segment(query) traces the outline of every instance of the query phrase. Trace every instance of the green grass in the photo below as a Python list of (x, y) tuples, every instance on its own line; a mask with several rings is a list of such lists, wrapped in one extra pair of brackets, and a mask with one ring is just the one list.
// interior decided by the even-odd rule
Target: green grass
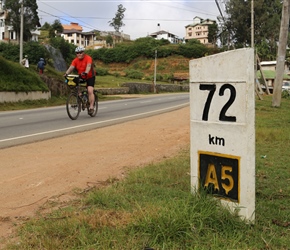
[[(61, 105), (65, 105), (67, 96), (53, 96), (48, 100), (43, 99), (39, 100), (29, 100), (14, 102), (5, 102), (1, 103), (0, 107), (0, 111), (17, 110), (36, 108), (56, 106)], [(95, 88), (118, 88), (124, 83), (133, 81), (132, 79), (124, 77), (117, 77), (110, 75), (104, 76), (97, 76), (96, 81)], [(60, 72), (57, 72), (48, 65), (46, 68), (45, 74), (50, 76), (56, 79), (62, 80), (64, 79)], [(111, 95), (103, 95), (100, 93), (98, 93), (99, 101), (103, 101), (120, 99), (123, 97)], [(144, 83), (149, 83), (145, 80), (135, 80), (135, 82)], [(159, 84), (162, 82), (156, 82)]]
[(182, 152), (176, 157), (157, 164), (151, 164), (143, 168), (129, 172), (126, 178), (121, 181), (109, 179), (106, 186), (102, 188), (94, 188), (88, 192), (81, 192), (80, 198), (50, 214), (40, 215), (30, 220), (19, 229), (17, 244), (7, 246), (7, 249), (142, 249), (149, 247), (156, 249), (199, 249), (289, 249), (290, 241), (290, 210), (289, 206), (290, 178), (289, 148), (290, 144), (290, 99), (282, 99), (282, 104), (280, 108), (271, 108), (271, 96), (265, 96), (263, 101), (256, 99), (256, 217), (255, 224), (248, 224), (241, 220), (219, 205), (217, 200), (201, 192), (197, 195), (192, 195), (190, 191), (190, 154), (189, 149)]
[(36, 71), (31, 68), (27, 69), (18, 63), (15, 63), (7, 60), (0, 56), (0, 91), (12, 91), (17, 92), (40, 91), (49, 91), (48, 87), (45, 84), (40, 78), (36, 72)]
[(0, 111), (4, 111), (19, 110), (36, 108), (45, 107), (50, 107), (54, 106), (63, 105), (66, 103), (66, 97), (52, 97), (51, 99), (47, 100), (43, 99), (39, 100), (29, 100), (14, 102), (7, 102), (1, 103), (0, 107)]
[[(263, 70), (263, 74), (266, 79), (275, 79), (276, 72), (272, 70)], [(259, 70), (257, 73), (257, 77), (260, 78), (261, 78), (261, 73)], [(289, 79), (289, 76), (286, 74), (284, 74), (283, 79)]]
[[(121, 77), (123, 76), (116, 77), (112, 75), (107, 75), (105, 76), (96, 76), (96, 82), (95, 87), (98, 88), (114, 88), (121, 87), (122, 84), (128, 82), (149, 83), (151, 83), (147, 80), (143, 79), (133, 79), (126, 77)], [(158, 82), (159, 85), (161, 82)], [(164, 83), (164, 82), (161, 83), (165, 84)]]
[[(22, 110), (27, 109), (40, 108), (57, 106), (64, 105), (66, 104), (67, 96), (52, 96), (51, 98), (47, 100), (43, 99), (37, 100), (29, 100), (14, 102), (5, 102), (1, 103), (0, 107), (0, 111)], [(99, 97), (99, 101), (106, 101), (111, 100), (122, 99), (122, 97), (118, 96), (103, 95), (99, 93), (98, 96)]]
[[(3, 91), (28, 92), (29, 91), (48, 91), (48, 88), (44, 82), (40, 78), (36, 69), (36, 65), (30, 64), (29, 70), (24, 68), (24, 67), (17, 63), (12, 62), (0, 57), (0, 92)], [(14, 102), (5, 102), (1, 103), (0, 107), (0, 111), (16, 110), (36, 108), (63, 105), (66, 103), (67, 96), (52, 96), (52, 98), (48, 100), (29, 100)], [(133, 79), (126, 77), (107, 75), (103, 76), (97, 75), (96, 80), (95, 88), (120, 88), (123, 83), (130, 82), (148, 83), (150, 81), (143, 79)], [(58, 82), (59, 85), (64, 83), (63, 72), (56, 71), (53, 67), (47, 65), (45, 68), (44, 75)], [(99, 92), (99, 100), (102, 101), (120, 99), (121, 97), (105, 95), (101, 95)], [(166, 82), (159, 82), (158, 80), (157, 84), (163, 84)], [(19, 72), (16, 75), (15, 72)]]

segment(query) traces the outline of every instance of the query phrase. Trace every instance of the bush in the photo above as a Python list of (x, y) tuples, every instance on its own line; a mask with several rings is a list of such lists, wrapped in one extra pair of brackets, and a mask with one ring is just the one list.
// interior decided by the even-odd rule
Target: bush
[(105, 48), (99, 48), (101, 49), (93, 50), (89, 50), (85, 52), (93, 58), (93, 60), (99, 60), (105, 62), (105, 53), (107, 49)]
[(120, 77), (121, 76), (120, 73), (116, 72), (115, 72), (111, 74), (115, 77)]
[(208, 49), (202, 44), (192, 44), (186, 45), (188, 44), (183, 44), (181, 45), (180, 45), (177, 52), (178, 54), (187, 58), (199, 58), (204, 56), (208, 53)]
[(153, 39), (155, 38), (149, 37), (144, 37), (146, 38), (142, 38), (136, 39), (136, 40), (132, 46), (132, 50), (137, 51), (135, 52), (139, 55), (137, 56), (144, 56), (148, 58), (154, 58), (155, 56), (155, 51), (159, 45), (160, 43), (160, 41)]
[[(28, 55), (29, 63), (32, 64), (37, 64), (40, 58), (45, 58), (47, 61), (49, 57), (49, 54), (45, 47), (37, 42), (28, 42), (23, 45), (23, 58), (25, 56), (24, 55)], [(0, 43), (0, 55), (1, 55), (6, 59), (15, 62), (19, 62), (19, 57), (20, 47), (21, 46), (12, 44)]]
[(171, 80), (174, 76), (172, 73), (170, 74), (164, 74), (163, 77), (163, 81), (167, 81), (167, 82)]
[(20, 47), (17, 45), (9, 44), (0, 42), (0, 55), (4, 57), (5, 59), (16, 62), (19, 62), (19, 55)]
[(86, 50), (86, 54), (90, 55), (94, 60), (95, 54), (94, 56), (95, 52), (96, 51), (98, 50), (88, 49)]
[(104, 76), (109, 74), (108, 71), (108, 69), (102, 68), (96, 68), (96, 75), (99, 76)]
[(29, 62), (32, 64), (37, 64), (40, 58), (45, 58), (45, 60), (48, 60), (50, 57), (50, 55), (47, 49), (42, 45), (37, 42), (29, 42), (25, 44), (23, 50), (25, 52), (23, 53), (28, 55)]
[[(129, 43), (121, 43), (117, 44), (115, 48), (102, 48), (95, 50), (88, 50), (87, 53), (95, 60), (99, 60), (107, 64), (116, 62), (117, 63), (129, 63), (138, 58), (142, 57), (150, 59), (154, 59), (157, 51), (157, 57), (162, 58), (174, 55), (179, 55), (183, 56), (187, 58), (199, 58), (208, 54), (219, 53), (218, 49), (210, 49), (196, 40), (194, 41), (190, 41), (186, 44), (170, 44), (166, 39), (157, 40), (151, 37), (146, 37), (137, 39), (133, 42)], [(146, 65), (146, 67), (150, 68), (150, 65)]]
[(61, 37), (55, 37), (50, 39), (50, 45), (56, 49), (59, 49), (65, 60), (69, 65), (74, 58), (75, 56), (75, 50), (76, 46), (72, 44), (71, 44), (66, 41)]
[(156, 81), (162, 81), (163, 80), (163, 76), (162, 75), (157, 73), (156, 76)]
[(132, 70), (133, 69), (129, 70), (126, 70), (125, 73), (126, 73), (126, 77), (128, 77), (134, 79), (142, 79), (144, 77), (144, 73), (136, 70)]
[(175, 45), (174, 47), (172, 46), (161, 46), (163, 47), (159, 47), (157, 52), (158, 57), (164, 58), (165, 57), (172, 56), (170, 55), (176, 54)]

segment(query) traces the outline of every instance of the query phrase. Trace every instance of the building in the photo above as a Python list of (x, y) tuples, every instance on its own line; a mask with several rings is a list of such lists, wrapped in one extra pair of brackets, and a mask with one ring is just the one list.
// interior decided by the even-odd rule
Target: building
[(68, 24), (70, 25), (62, 24), (63, 28), (63, 32), (61, 35), (66, 41), (73, 44), (77, 46), (89, 47), (98, 48), (103, 47), (107, 47), (105, 39), (101, 40), (98, 40), (97, 35), (98, 34), (102, 37), (109, 35), (113, 36), (114, 43), (124, 40), (130, 40), (130, 36), (125, 34), (122, 32), (109, 32), (94, 30), (87, 32), (83, 32), (83, 28), (77, 23), (70, 22), (72, 23)]
[(208, 42), (208, 37), (209, 25), (214, 24), (217, 22), (214, 20), (207, 19), (203, 19), (199, 17), (195, 16), (197, 17), (193, 18), (193, 23), (186, 26), (185, 27), (186, 30), (184, 31), (186, 32), (185, 36), (185, 40), (187, 41), (191, 39), (196, 39), (200, 41), (201, 43), (206, 45), (210, 44), (212, 44)]
[(71, 22), (70, 24), (62, 24), (63, 28), (63, 31), (61, 35), (68, 43), (71, 43), (77, 46), (85, 46), (85, 40), (82, 30), (83, 32), (83, 28), (76, 23)]
[[(261, 63), (260, 61), (260, 65), (262, 69), (263, 70), (267, 70), (276, 71), (276, 61), (262, 61)], [(285, 62), (284, 69), (284, 73), (289, 75), (290, 73), (290, 66), (288, 62)]]
[(149, 36), (155, 38), (153, 39), (159, 40), (163, 39), (167, 40), (171, 43), (178, 44), (176, 43), (181, 43), (182, 41), (182, 39), (181, 39), (177, 36), (173, 34), (163, 30), (161, 30), (156, 32), (155, 32), (149, 35)]
[(17, 37), (16, 38), (16, 33), (13, 29), (12, 26), (7, 25), (6, 20), (7, 16), (7, 12), (6, 11), (5, 12), (3, 7), (4, 5), (3, 1), (0, 0), (0, 41), (8, 41), (12, 40), (16, 41)]
[[(3, 5), (4, 7), (4, 2), (0, 0), (0, 41), (5, 42), (11, 42), (18, 43), (18, 39), (16, 31), (14, 31), (12, 26), (7, 23), (7, 11), (4, 10)], [(40, 34), (40, 32), (37, 27), (35, 30), (31, 30), (31, 36), (30, 40), (33, 41), (38, 41), (38, 38)], [(40, 23), (38, 26), (40, 27)]]
[[(261, 61), (263, 62), (260, 62), (261, 71), (262, 69), (266, 81), (269, 87), (273, 87), (274, 85), (275, 78), (276, 72), (276, 61)], [(284, 74), (283, 78), (284, 80), (288, 80), (290, 79), (289, 74), (290, 76), (290, 66), (288, 62), (285, 62), (284, 69)]]

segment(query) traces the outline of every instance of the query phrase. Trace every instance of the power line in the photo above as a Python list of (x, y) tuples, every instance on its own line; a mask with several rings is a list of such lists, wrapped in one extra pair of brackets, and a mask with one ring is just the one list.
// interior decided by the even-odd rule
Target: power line
[[(78, 19), (74, 17), (73, 17), (70, 15), (58, 9), (57, 9), (54, 7), (45, 3), (42, 1), (40, 2), (52, 8), (53, 9), (58, 11), (72, 18)], [(89, 25), (91, 24), (86, 23), (81, 20), (79, 20), (79, 21), (88, 25), (92, 27), (94, 26)], [(46, 14), (53, 16), (55, 16), (56, 18), (56, 16), (46, 12)], [(45, 12), (43, 11), (39, 10), (42, 12)], [(85, 27), (84, 24), (83, 26)], [(87, 26), (86, 28), (88, 28)]]
[[(131, 21), (192, 21), (192, 19), (159, 19), (161, 18), (157, 19), (143, 18), (125, 18), (122, 20)], [(94, 19), (105, 20), (107, 19), (108, 20), (112, 18), (95, 17), (91, 17), (93, 16), (89, 17), (85, 16), (86, 17), (74, 17), (77, 18), (82, 18), (86, 19), (84, 18)]]
[[(184, 3), (184, 0), (173, 0), (175, 1), (167, 0), (163, 1), (159, 0), (155, 0), (149, 1), (151, 0), (146, 1), (142, 0), (124, 0), (121, 2), (128, 3), (136, 3), (140, 2), (145, 3), (164, 3), (168, 2), (172, 3)], [(120, 3), (120, 1), (112, 0), (83, 0), (82, 3)], [(55, 2), (59, 3), (63, 2), (66, 3), (72, 3), (76, 2), (77, 3), (81, 1), (77, 0), (56, 0), (47, 0), (41, 2), (50, 2), (55, 3)], [(188, 1), (186, 2), (199, 3), (210, 3), (215, 1), (213, 0), (191, 0), (193, 1)]]
[[(65, 14), (65, 15), (71, 17), (69, 18), (75, 19), (82, 23), (82, 27), (90, 29), (95, 29), (95, 27), (83, 21), (84, 19), (105, 20), (111, 20), (111, 18), (104, 17), (84, 16), (72, 16), (46, 3), (49, 2), (68, 2), (66, 3), (73, 2), (80, 2), (78, 1), (62, 1), (46, 0), (42, 1), (38, 0), (40, 2), (61, 13)], [(209, 14), (211, 13), (201, 11), (201, 9), (192, 8), (186, 4), (187, 8), (186, 9), (175, 6), (163, 4), (167, 2), (170, 3), (174, 2), (178, 4), (183, 3), (184, 5), (184, 1), (152, 1), (140, 0), (138, 1), (124, 1), (127, 2), (132, 2), (153, 3), (157, 4), (171, 8), (192, 12), (209, 15), (216, 16), (216, 14)], [(175, 21), (184, 22), (192, 22), (192, 19), (187, 19), (183, 20), (177, 19), (165, 19), (151, 18), (153, 19), (147, 18), (124, 18), (125, 21), (141, 21), (172, 22), (177, 22)], [(37, 10), (48, 15), (67, 22), (73, 22), (65, 17), (55, 15), (42, 10)], [(120, 2), (118, 1), (109, 1), (111, 0), (103, 1), (97, 0), (93, 1), (89, 1), (83, 0), (82, 3), (87, 2), (107, 2), (105, 3), (112, 2)], [(213, 0), (208, 0), (210, 1), (203, 0), (201, 1), (186, 1), (186, 3), (195, 2), (203, 2), (201, 3), (209, 2), (211, 3), (215, 1)], [(88, 24), (86, 25), (88, 26), (84, 25), (83, 24)]]
[(225, 20), (222, 12), (219, 4), (217, 0), (215, 0), (217, 6), (221, 16), (225, 24)]

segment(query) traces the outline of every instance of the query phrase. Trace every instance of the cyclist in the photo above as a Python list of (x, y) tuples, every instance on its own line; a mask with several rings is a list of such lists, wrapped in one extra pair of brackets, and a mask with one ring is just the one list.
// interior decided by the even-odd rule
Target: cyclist
[(93, 66), (93, 61), (91, 57), (89, 55), (85, 54), (85, 50), (84, 47), (78, 47), (75, 49), (76, 57), (72, 62), (70, 66), (67, 70), (64, 76), (66, 76), (71, 73), (74, 69), (76, 69), (81, 78), (86, 79), (87, 83), (87, 87), (89, 100), (90, 103), (89, 114), (93, 114), (94, 112), (94, 92), (95, 76), (95, 72)]

